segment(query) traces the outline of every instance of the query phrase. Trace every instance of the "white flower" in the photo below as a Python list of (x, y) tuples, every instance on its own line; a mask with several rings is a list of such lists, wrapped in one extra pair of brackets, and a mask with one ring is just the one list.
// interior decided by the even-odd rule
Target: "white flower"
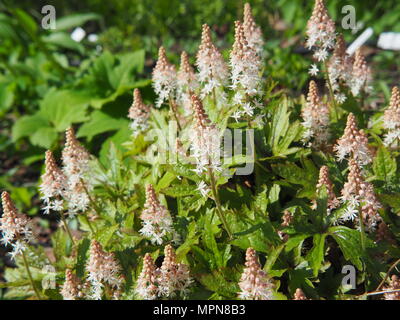
[(198, 185), (197, 189), (203, 197), (207, 198), (209, 193), (211, 190), (208, 186), (204, 181), (200, 181), (200, 183)]
[(318, 65), (312, 64), (309, 70), (309, 74), (312, 76), (316, 76), (319, 72), (319, 68), (316, 66)]

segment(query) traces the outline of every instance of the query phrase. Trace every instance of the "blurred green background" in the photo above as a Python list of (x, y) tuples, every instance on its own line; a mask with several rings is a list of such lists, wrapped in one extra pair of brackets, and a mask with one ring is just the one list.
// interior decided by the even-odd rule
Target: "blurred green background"
[[(30, 214), (38, 213), (37, 183), (42, 169), (45, 149), (53, 149), (58, 157), (63, 138), (63, 131), (71, 125), (75, 126), (79, 138), (91, 152), (104, 160), (110, 142), (121, 143), (129, 138), (128, 121), (126, 115), (131, 102), (132, 88), (139, 87), (148, 103), (154, 101), (150, 80), (158, 48), (161, 44), (166, 47), (169, 57), (173, 62), (178, 63), (181, 50), (185, 50), (190, 54), (192, 62), (200, 41), (201, 25), (206, 22), (213, 28), (215, 41), (227, 58), (233, 41), (234, 20), (241, 19), (244, 1), (230, 0), (120, 0), (116, 1), (86, 0), (53, 1), (43, 0), (0, 1), (0, 190), (7, 189), (20, 209)], [(250, 0), (256, 21), (262, 28), (266, 42), (266, 75), (278, 82), (281, 89), (294, 96), (302, 94), (309, 77), (307, 73), (312, 58), (304, 48), (305, 26), (311, 14), (314, 1), (280, 0)], [(398, 81), (395, 77), (399, 69), (399, 52), (378, 50), (376, 44), (379, 33), (386, 31), (400, 31), (400, 4), (399, 0), (371, 1), (359, 0), (353, 1), (327, 0), (328, 11), (349, 44), (367, 27), (373, 27), (374, 36), (369, 40), (366, 53), (375, 73), (376, 100), (388, 98), (391, 85)], [(362, 24), (361, 31), (341, 30), (342, 7), (349, 4), (356, 8), (356, 20)], [(42, 7), (50, 4), (56, 8), (56, 30), (45, 30), (41, 27)], [(86, 35), (79, 43), (71, 38), (71, 33), (78, 27), (84, 28)]]

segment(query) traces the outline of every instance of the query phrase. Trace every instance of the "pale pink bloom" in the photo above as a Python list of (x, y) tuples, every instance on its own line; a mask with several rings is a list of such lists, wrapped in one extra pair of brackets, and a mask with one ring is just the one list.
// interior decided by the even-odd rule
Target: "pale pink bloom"
[(150, 240), (153, 244), (162, 244), (165, 240), (167, 238), (171, 236), (178, 242), (177, 235), (174, 230), (173, 226), (173, 222), (169, 212), (166, 207), (161, 204), (158, 199), (153, 186), (150, 183), (146, 188), (146, 202), (144, 206), (145, 209), (142, 212), (141, 217), (143, 225), (139, 232)]
[(341, 198), (342, 202), (347, 202), (348, 208), (344, 215), (339, 219), (343, 221), (354, 220), (357, 216), (360, 211), (364, 223), (369, 231), (373, 231), (381, 218), (378, 212), (381, 206), (375, 194), (372, 184), (365, 181), (362, 175), (361, 170), (357, 162), (353, 158), (349, 162), (350, 171), (348, 175), (348, 179), (341, 192), (342, 196)]
[(9, 193), (4, 191), (1, 196), (2, 200), (3, 214), (0, 220), (0, 230), (2, 233), (2, 237), (1, 241), (5, 246), (9, 245), (14, 249), (9, 253), (13, 260), (14, 258), (28, 248), (28, 243), (35, 239), (32, 230), (32, 223), (30, 219), (25, 215), (18, 213), (16, 208), (11, 200)]
[(158, 97), (156, 103), (156, 107), (159, 108), (165, 102), (175, 97), (176, 85), (176, 78), (177, 76), (175, 66), (168, 61), (164, 47), (159, 47), (158, 60), (152, 74), (153, 86), (154, 90)]
[[(390, 285), (385, 288), (385, 291), (388, 291), (390, 292), (386, 293), (384, 294), (385, 300), (400, 300), (400, 278), (396, 275), (392, 275), (390, 283)], [(399, 290), (399, 291), (391, 292), (390, 291), (394, 291), (392, 290)]]
[(49, 214), (50, 210), (62, 212), (64, 208), (63, 204), (64, 204), (63, 198), (68, 187), (66, 178), (64, 174), (61, 170), (57, 165), (52, 153), (49, 149), (45, 155), (45, 173), (41, 177), (42, 182), (40, 185), (39, 189), (42, 195), (41, 198), (45, 205), (43, 208), (45, 214)]
[(192, 94), (192, 106), (194, 113), (194, 123), (190, 134), (191, 142), (191, 154), (196, 162), (196, 167), (195, 172), (200, 175), (205, 172), (210, 168), (216, 171), (221, 171), (221, 139), (219, 130), (210, 121), (204, 110), (202, 103), (198, 97)]
[(239, 286), (241, 290), (239, 293), (239, 298), (246, 300), (273, 300), (273, 289), (274, 287), (267, 275), (261, 268), (257, 258), (255, 250), (252, 248), (248, 248), (246, 252), (246, 258), (245, 267), (239, 282)]
[(328, 141), (330, 137), (329, 126), (330, 121), (329, 114), (329, 110), (326, 104), (322, 100), (319, 95), (318, 90), (316, 83), (312, 80), (310, 83), (308, 95), (306, 105), (302, 110), (302, 116), (303, 120), (302, 125), (306, 129), (303, 137), (305, 141), (311, 141), (311, 145), (318, 149), (322, 148), (327, 145)]
[(252, 14), (251, 7), (249, 3), (245, 3), (244, 8), (243, 26), (244, 30), (244, 34), (249, 46), (260, 56), (262, 56), (264, 43), (262, 32), (259, 26), (255, 23), (254, 18)]
[[(261, 73), (262, 63), (260, 57), (252, 47), (248, 43), (245, 36), (243, 26), (239, 21), (235, 21), (235, 41), (230, 56), (231, 77), (232, 83), (231, 88), (236, 91), (234, 99), (237, 104), (241, 105), (243, 114), (247, 114), (249, 117), (253, 115), (254, 106), (248, 101), (248, 98), (258, 95), (260, 91), (261, 79), (262, 81)], [(238, 97), (238, 92), (243, 92), (240, 100)]]
[(304, 293), (302, 289), (298, 288), (297, 288), (295, 293), (294, 295), (294, 299), (292, 300), (308, 300)]
[(189, 287), (193, 281), (190, 276), (189, 269), (186, 264), (178, 263), (176, 259), (176, 255), (174, 250), (171, 245), (167, 245), (164, 250), (165, 256), (160, 270), (159, 281), (159, 289), (160, 295), (165, 297), (172, 298), (178, 296), (182, 297), (186, 297), (189, 291)]
[(344, 103), (346, 99), (346, 95), (340, 92), (340, 84), (346, 85), (351, 89), (353, 76), (352, 72), (353, 68), (353, 60), (346, 52), (346, 47), (344, 39), (342, 34), (339, 34), (336, 39), (336, 43), (333, 54), (328, 63), (328, 74), (331, 85), (335, 95), (335, 100), (340, 104)]
[(388, 132), (385, 137), (384, 142), (386, 146), (391, 146), (395, 141), (400, 142), (400, 92), (398, 87), (393, 87), (389, 107), (385, 111), (383, 119), (383, 126)]
[(229, 78), (229, 71), (227, 66), (220, 52), (212, 42), (211, 37), (211, 31), (208, 25), (204, 24), (202, 28), (201, 44), (197, 53), (196, 60), (196, 65), (199, 71), (199, 81), (203, 84), (203, 88), (201, 93), (202, 97), (204, 97), (211, 93), (214, 89), (222, 87), (226, 84)]
[(122, 283), (123, 279), (121, 275), (121, 267), (114, 253), (105, 252), (99, 242), (92, 240), (90, 248), (90, 255), (86, 267), (88, 274), (88, 280), (91, 285), (91, 298), (95, 300), (101, 300), (104, 291), (104, 287), (106, 286), (113, 291), (114, 297), (117, 299), (122, 289)]
[(159, 296), (158, 281), (159, 276), (160, 272), (156, 267), (152, 258), (150, 254), (146, 253), (143, 260), (143, 267), (141, 272), (137, 280), (135, 289), (135, 293), (141, 298), (147, 300), (155, 300)]
[(368, 139), (366, 135), (363, 130), (358, 129), (356, 120), (354, 115), (351, 113), (348, 115), (346, 127), (343, 135), (337, 142), (337, 144), (333, 147), (337, 154), (337, 158), (341, 161), (347, 156), (355, 159), (360, 165), (364, 165), (372, 162), (372, 155), (369, 149), (368, 144)]
[[(321, 190), (324, 185), (326, 188), (328, 198), (327, 201), (327, 207), (328, 211), (327, 214), (329, 215), (332, 209), (334, 209), (338, 207), (340, 203), (335, 194), (333, 184), (329, 176), (329, 170), (327, 166), (322, 166), (319, 173), (319, 179), (317, 184), (316, 187), (317, 195)], [(316, 202), (314, 202), (314, 207), (316, 207)]]
[(149, 106), (145, 105), (143, 102), (139, 89), (135, 88), (133, 94), (133, 102), (129, 110), (128, 118), (132, 120), (130, 124), (130, 128), (132, 131), (132, 135), (135, 137), (140, 133), (145, 131), (148, 127), (148, 119), (150, 115), (150, 110)]
[(84, 297), (83, 291), (82, 290), (82, 286), (79, 280), (76, 275), (72, 273), (71, 269), (66, 269), (65, 278), (65, 279), (64, 283), (60, 291), (60, 293), (63, 297), (64, 300), (77, 300)]
[(181, 59), (180, 66), (179, 70), (177, 74), (177, 91), (178, 101), (184, 108), (187, 115), (191, 113), (190, 101), (190, 97), (199, 86), (199, 82), (192, 66), (190, 65), (189, 60), (187, 53), (184, 50), (181, 55)]
[(323, 0), (316, 0), (312, 15), (307, 24), (307, 47), (310, 49), (315, 47), (316, 49), (314, 56), (318, 61), (325, 61), (328, 57), (328, 50), (333, 48), (335, 44), (336, 33), (335, 30), (335, 24), (329, 16)]
[(66, 140), (64, 148), (62, 152), (63, 172), (67, 179), (67, 188), (63, 198), (68, 202), (69, 215), (73, 215), (80, 211), (84, 211), (88, 208), (90, 200), (86, 191), (90, 192), (93, 188), (90, 179), (90, 169), (89, 165), (90, 155), (84, 147), (77, 140), (73, 129), (69, 128), (66, 132)]
[(366, 62), (364, 57), (361, 52), (361, 49), (358, 49), (355, 54), (354, 65), (353, 63), (352, 74), (351, 86), (350, 88), (353, 96), (358, 96), (362, 91), (367, 93), (371, 91), (371, 84), (372, 78), (371, 71)]

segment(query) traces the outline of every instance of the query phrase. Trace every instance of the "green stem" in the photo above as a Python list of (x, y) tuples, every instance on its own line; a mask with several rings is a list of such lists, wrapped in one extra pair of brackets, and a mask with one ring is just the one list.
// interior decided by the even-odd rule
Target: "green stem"
[(269, 174), (271, 173), (265, 168), (264, 167), (258, 160), (255, 160), (255, 164), (259, 166), (262, 170)]
[(173, 115), (174, 118), (177, 123), (178, 129), (180, 132), (182, 129), (182, 128), (178, 119), (177, 112), (177, 110), (176, 105), (174, 101), (173, 102), (171, 96), (168, 101), (169, 102), (170, 110)]
[(359, 220), (361, 236), (361, 243), (362, 249), (365, 253), (366, 246), (365, 245), (365, 229), (362, 216), (361, 209), (359, 209)]
[(66, 231), (74, 247), (75, 246), (76, 246), (75, 240), (74, 240), (71, 232), (66, 219), (62, 211), (60, 215), (64, 225)]
[(94, 229), (87, 215), (85, 214), (83, 215), (92, 233), (96, 233), (94, 231)]
[(26, 252), (22, 251), (22, 255), (25, 267), (33, 289), (39, 301), (40, 299), (41, 301), (41, 297), (39, 292), (34, 283), (32, 275), (30, 271), (29, 265), (25, 255), (25, 253)]
[(330, 95), (332, 103), (334, 114), (336, 122), (338, 121), (338, 109), (334, 95), (332, 84), (330, 80), (327, 61), (325, 61), (325, 69), (326, 77), (328, 85)]
[(100, 216), (100, 208), (99, 208), (94, 200), (91, 196), (87, 188), (86, 189), (86, 185), (82, 179), (80, 179), (80, 181), (84, 190), (87, 195), (89, 199), (89, 201), (93, 207), (97, 215)]
[(208, 173), (210, 178), (212, 193), (217, 207), (217, 211), (218, 215), (226, 230), (230, 239), (232, 239), (233, 238), (232, 233), (227, 222), (223, 213), (217, 189), (216, 184), (215, 178), (211, 168), (209, 166), (208, 169)]
[(399, 259), (395, 261), (390, 267), (386, 274), (384, 279), (381, 282), (375, 291), (379, 291), (380, 289), (384, 284), (388, 278), (392, 270), (400, 263), (400, 259)]
[(214, 103), (214, 107), (217, 108), (217, 103), (215, 87), (214, 87), (212, 91), (213, 99)]

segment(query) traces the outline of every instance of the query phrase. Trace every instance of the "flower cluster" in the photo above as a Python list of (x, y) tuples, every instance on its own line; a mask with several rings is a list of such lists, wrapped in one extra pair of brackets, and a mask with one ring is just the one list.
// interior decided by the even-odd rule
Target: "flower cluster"
[[(211, 31), (208, 25), (204, 24), (202, 27), (201, 43), (198, 50), (196, 58), (196, 63), (199, 73), (199, 80), (204, 86), (201, 92), (201, 97), (203, 98), (212, 92), (216, 89), (225, 85), (229, 76), (229, 70), (221, 54), (211, 40)], [(222, 95), (219, 98), (224, 101), (226, 96)]]
[(76, 275), (72, 273), (71, 269), (66, 269), (65, 277), (65, 281), (60, 291), (60, 293), (63, 297), (64, 300), (76, 300), (84, 298), (84, 287)]
[(363, 130), (358, 130), (357, 122), (354, 115), (351, 112), (348, 116), (345, 130), (343, 135), (337, 142), (337, 144), (333, 147), (337, 154), (337, 158), (341, 161), (347, 156), (349, 156), (357, 161), (359, 165), (364, 165), (372, 162), (372, 156), (370, 151), (368, 147), (368, 139), (366, 135)]
[(2, 237), (1, 242), (5, 245), (12, 245), (12, 250), (9, 255), (14, 259), (18, 255), (22, 253), (27, 247), (28, 243), (34, 239), (32, 228), (32, 224), (28, 217), (22, 214), (18, 213), (16, 208), (13, 203), (8, 192), (4, 191), (1, 196), (2, 201), (3, 213), (2, 217), (0, 219), (0, 230), (2, 233)]
[(159, 276), (160, 271), (156, 267), (154, 262), (150, 254), (146, 253), (143, 260), (143, 267), (141, 272), (137, 280), (135, 291), (137, 295), (146, 300), (153, 300), (157, 298), (158, 294), (158, 288), (157, 284), (158, 284), (157, 280)]
[(273, 296), (273, 285), (265, 272), (262, 270), (257, 258), (255, 250), (252, 248), (248, 248), (246, 252), (246, 258), (245, 267), (240, 280), (239, 285), (241, 290), (239, 294), (239, 298), (246, 300), (272, 300)]
[(168, 61), (164, 47), (159, 47), (158, 59), (155, 68), (153, 69), (152, 80), (154, 90), (158, 98), (156, 102), (156, 107), (159, 108), (164, 102), (169, 100), (175, 97), (176, 86), (177, 84), (176, 75), (176, 71), (175, 66)]
[(244, 34), (249, 46), (260, 56), (264, 55), (263, 54), (263, 50), (264, 42), (261, 29), (257, 25), (254, 20), (252, 13), (251, 7), (249, 3), (245, 3), (244, 7), (244, 11), (243, 24)]
[(104, 251), (100, 243), (93, 239), (90, 246), (90, 256), (86, 266), (86, 269), (88, 273), (88, 280), (91, 286), (90, 298), (97, 300), (101, 300), (103, 293), (103, 289), (106, 285), (113, 293), (113, 298), (118, 299), (122, 286), (121, 266), (116, 258), (114, 253), (109, 253)]
[(142, 271), (138, 278), (135, 292), (142, 298), (148, 300), (165, 297), (169, 298), (173, 298), (177, 296), (184, 297), (188, 295), (190, 286), (193, 281), (190, 275), (188, 265), (177, 262), (175, 252), (171, 245), (167, 245), (164, 250), (165, 256), (161, 268), (156, 268), (153, 260), (148, 252), (144, 258)]
[(221, 161), (220, 157), (221, 151), (221, 142), (219, 130), (212, 124), (204, 110), (202, 102), (196, 95), (192, 95), (191, 99), (194, 116), (194, 123), (192, 129), (192, 134), (190, 135), (191, 141), (191, 155), (196, 159), (196, 173), (201, 174), (209, 169), (209, 168), (216, 171), (221, 171)]
[(385, 241), (393, 245), (396, 244), (396, 240), (394, 239), (392, 234), (387, 224), (382, 220), (379, 224), (377, 229), (376, 232), (376, 242)]
[(335, 100), (340, 104), (344, 103), (346, 99), (346, 95), (340, 92), (340, 85), (341, 83), (351, 88), (351, 85), (353, 76), (352, 72), (353, 64), (353, 58), (348, 55), (346, 51), (345, 41), (342, 34), (338, 34), (335, 45), (333, 54), (328, 63), (328, 74), (332, 89), (335, 93)]
[(328, 57), (328, 51), (334, 47), (335, 43), (336, 34), (335, 29), (335, 24), (329, 16), (323, 0), (316, 0), (312, 15), (307, 24), (307, 31), (306, 31), (308, 39), (306, 44), (309, 49), (316, 47), (316, 52), (315, 50), (314, 57), (319, 61), (325, 61)]
[(360, 212), (363, 220), (368, 230), (373, 231), (381, 218), (378, 212), (381, 206), (375, 194), (372, 184), (365, 181), (362, 175), (361, 170), (357, 162), (353, 158), (349, 162), (350, 172), (349, 170), (348, 179), (341, 192), (342, 196), (341, 199), (343, 202), (347, 202), (348, 206), (344, 214), (341, 218), (342, 221), (352, 220), (358, 216), (356, 215)]
[(181, 59), (180, 66), (179, 70), (177, 74), (177, 93), (178, 101), (184, 108), (186, 114), (191, 114), (190, 101), (191, 96), (199, 86), (198, 80), (193, 68), (189, 63), (189, 59), (187, 54), (184, 50), (181, 55)]
[(393, 87), (389, 107), (385, 111), (383, 119), (383, 123), (384, 127), (388, 132), (384, 140), (385, 145), (388, 146), (392, 145), (395, 141), (400, 142), (400, 92), (398, 87)]
[(89, 176), (90, 169), (89, 165), (90, 155), (84, 147), (77, 140), (73, 129), (69, 128), (66, 132), (66, 139), (65, 146), (62, 152), (63, 172), (67, 179), (67, 189), (64, 196), (68, 204), (69, 214), (72, 215), (80, 211), (84, 211), (88, 208), (90, 200), (88, 193), (92, 190), (92, 184), (90, 183)]
[(178, 263), (176, 259), (176, 255), (174, 250), (171, 245), (167, 245), (164, 250), (165, 256), (160, 270), (159, 287), (159, 291), (161, 296), (174, 297), (178, 294), (182, 296), (187, 296), (189, 287), (192, 282), (190, 275), (188, 266), (186, 264)]
[[(292, 223), (294, 219), (294, 215), (288, 210), (285, 210), (282, 216), (282, 220), (281, 227), (284, 228), (289, 227)], [(288, 240), (289, 236), (289, 235), (284, 232), (280, 230), (278, 230), (278, 234), (281, 239), (285, 242)]]
[(49, 214), (50, 210), (62, 212), (64, 208), (64, 203), (63, 198), (67, 189), (66, 177), (62, 171), (57, 165), (52, 152), (49, 149), (45, 154), (45, 173), (41, 176), (42, 182), (39, 188), (42, 195), (41, 199), (43, 200), (45, 205), (43, 208), (45, 214)]
[(292, 300), (308, 300), (304, 293), (302, 289), (298, 288), (297, 288), (295, 293), (294, 295), (294, 299)]
[(249, 99), (259, 94), (261, 81), (261, 69), (262, 65), (260, 57), (254, 49), (249, 45), (245, 36), (243, 24), (239, 21), (235, 21), (235, 41), (230, 56), (231, 77), (232, 83), (231, 88), (235, 90), (234, 103), (242, 107), (232, 116), (236, 119), (240, 118), (242, 115), (253, 116), (254, 108)]
[(399, 290), (399, 291), (385, 293), (384, 298), (385, 296), (385, 300), (400, 300), (400, 281), (399, 277), (396, 275), (392, 275), (390, 283), (390, 286), (386, 287), (385, 290), (390, 291)]
[(146, 201), (144, 206), (145, 208), (142, 212), (141, 217), (143, 225), (139, 232), (146, 237), (149, 238), (152, 243), (162, 244), (166, 237), (172, 235), (175, 241), (178, 241), (177, 236), (174, 230), (173, 226), (173, 222), (169, 212), (166, 207), (161, 204), (156, 194), (153, 186), (150, 183), (146, 188)]
[(150, 115), (150, 110), (149, 106), (145, 105), (143, 102), (139, 89), (135, 88), (133, 94), (133, 103), (129, 109), (128, 118), (132, 120), (130, 127), (132, 131), (133, 136), (136, 137), (139, 133), (144, 131), (149, 127), (147, 122)]
[(352, 79), (350, 88), (353, 96), (358, 96), (362, 92), (367, 92), (367, 93), (371, 91), (371, 71), (366, 62), (365, 58), (361, 52), (361, 49), (358, 49), (355, 54), (354, 62), (352, 70)]
[(321, 190), (324, 185), (326, 187), (327, 195), (327, 207), (328, 209), (327, 214), (330, 214), (331, 210), (336, 208), (338, 207), (340, 203), (335, 194), (334, 189), (333, 183), (331, 181), (329, 177), (329, 170), (327, 166), (322, 166), (319, 173), (319, 179), (317, 184), (316, 187), (317, 195)]
[(302, 110), (302, 116), (303, 120), (302, 124), (306, 130), (305, 129), (304, 136), (304, 141), (314, 140), (310, 143), (316, 148), (320, 148), (326, 146), (330, 136), (329, 129), (329, 110), (326, 104), (324, 103), (319, 95), (318, 90), (316, 83), (312, 80), (310, 82), (306, 105)]

